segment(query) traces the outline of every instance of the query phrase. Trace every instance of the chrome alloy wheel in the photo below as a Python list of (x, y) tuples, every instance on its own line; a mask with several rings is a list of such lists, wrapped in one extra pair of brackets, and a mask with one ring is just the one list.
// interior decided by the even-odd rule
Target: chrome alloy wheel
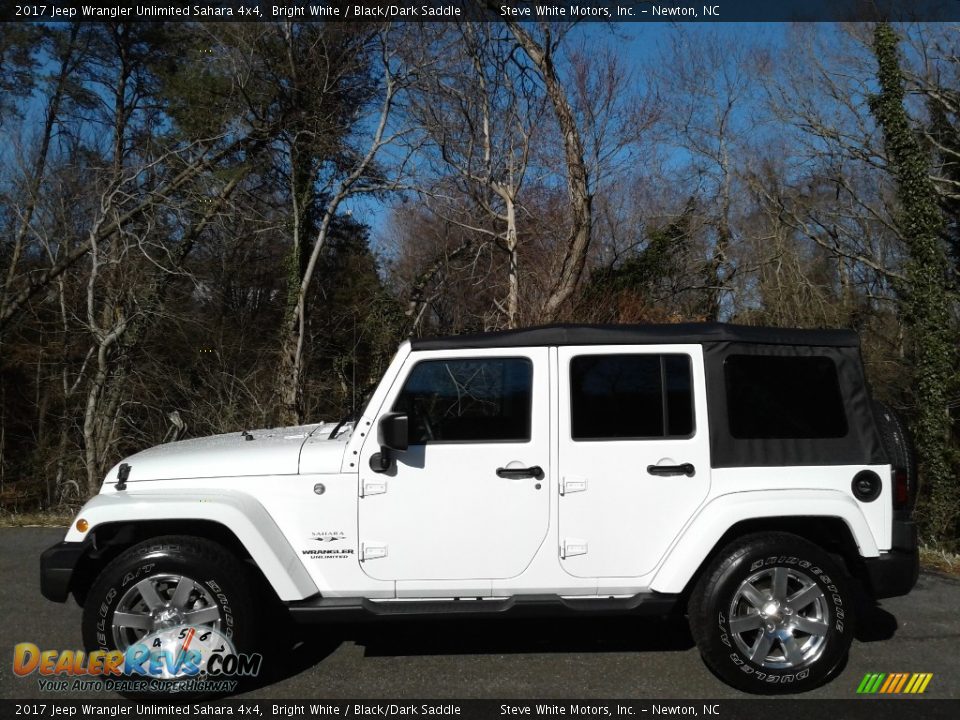
[(769, 669), (790, 669), (819, 659), (826, 646), (830, 619), (827, 599), (819, 586), (805, 573), (791, 568), (775, 567), (754, 573), (741, 583), (734, 594), (729, 609), (729, 627), (736, 645), (753, 663)]
[(209, 627), (220, 631), (222, 619), (220, 607), (207, 589), (190, 578), (174, 574), (157, 574), (141, 580), (130, 587), (117, 605), (112, 618), (112, 630), (115, 647), (122, 651), (148, 634), (184, 625)]

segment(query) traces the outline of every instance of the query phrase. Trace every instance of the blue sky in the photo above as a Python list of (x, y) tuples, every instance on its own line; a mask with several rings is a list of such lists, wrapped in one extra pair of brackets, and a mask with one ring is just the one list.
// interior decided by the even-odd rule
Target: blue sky
[[(644, 86), (649, 78), (651, 68), (655, 66), (675, 32), (686, 32), (692, 37), (718, 36), (734, 44), (761, 44), (775, 50), (783, 46), (790, 26), (786, 23), (586, 23), (574, 29), (570, 39), (575, 46), (581, 39), (590, 47), (615, 49), (620, 55), (635, 84)], [(370, 227), (373, 246), (379, 252), (389, 254), (392, 243), (389, 238), (390, 228), (390, 206), (394, 199), (384, 202), (368, 198), (353, 199), (347, 206), (357, 219)]]
[[(642, 87), (649, 79), (650, 72), (676, 32), (686, 32), (693, 38), (719, 35), (733, 45), (749, 44), (764, 44), (775, 49), (783, 44), (790, 25), (773, 23), (587, 23), (574, 28), (570, 39), (575, 46), (582, 40), (588, 47), (610, 48), (619, 53), (634, 83)], [(357, 198), (346, 203), (345, 208), (350, 210), (357, 219), (370, 227), (374, 247), (382, 252), (387, 251), (391, 244), (388, 239), (390, 219), (390, 206), (395, 199), (383, 201), (370, 198)], [(42, 118), (43, 104), (37, 97), (29, 106), (27, 113), (38, 121)], [(9, 155), (11, 144), (4, 142), (0, 154), (0, 162), (9, 163), (14, 159)], [(52, 63), (47, 71), (55, 71)], [(0, 137), (6, 128), (0, 127)]]

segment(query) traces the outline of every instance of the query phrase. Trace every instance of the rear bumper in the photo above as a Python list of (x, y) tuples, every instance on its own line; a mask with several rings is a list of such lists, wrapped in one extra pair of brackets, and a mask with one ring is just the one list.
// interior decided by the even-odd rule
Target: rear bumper
[(40, 587), (42, 595), (49, 600), (57, 602), (65, 602), (69, 594), (73, 577), (77, 566), (88, 547), (86, 542), (61, 542), (49, 548), (42, 553), (40, 560)]
[(907, 594), (916, 584), (919, 573), (919, 556), (916, 525), (909, 521), (895, 521), (893, 531), (893, 549), (875, 558), (865, 558), (864, 562), (870, 594), (876, 599), (890, 598)]

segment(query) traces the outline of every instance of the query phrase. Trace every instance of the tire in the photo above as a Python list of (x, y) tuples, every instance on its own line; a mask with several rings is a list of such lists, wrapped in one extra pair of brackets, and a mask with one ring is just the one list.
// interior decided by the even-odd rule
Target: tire
[(776, 694), (805, 692), (825, 682), (845, 661), (854, 632), (855, 598), (852, 585), (844, 571), (819, 547), (793, 534), (772, 532), (747, 535), (726, 546), (705, 568), (694, 588), (688, 606), (691, 632), (706, 664), (719, 677), (733, 687), (753, 694)]
[[(107, 565), (95, 580), (85, 603), (82, 621), (83, 642), (88, 651), (125, 651), (132, 646), (144, 646), (142, 640), (156, 632), (189, 626), (197, 629), (189, 636), (199, 639), (194, 648), (202, 648), (200, 640), (225, 638), (237, 653), (252, 652), (256, 641), (250, 576), (246, 567), (231, 553), (219, 544), (202, 538), (183, 536), (166, 536), (151, 539), (129, 548)], [(151, 691), (123, 693), (132, 696), (161, 694), (170, 689), (169, 683), (190, 678), (190, 673), (173, 672), (161, 678), (146, 677), (153, 681)]]
[(894, 468), (904, 469), (907, 474), (911, 503), (916, 499), (918, 488), (918, 477), (916, 455), (911, 436), (901, 415), (890, 406), (882, 402), (873, 401), (873, 411), (881, 441), (889, 461)]

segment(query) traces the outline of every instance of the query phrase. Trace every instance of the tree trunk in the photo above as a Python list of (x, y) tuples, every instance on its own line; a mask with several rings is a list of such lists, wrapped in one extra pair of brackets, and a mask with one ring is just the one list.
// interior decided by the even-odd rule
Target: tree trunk
[(704, 319), (708, 321), (719, 321), (723, 296), (726, 289), (726, 282), (723, 275), (727, 260), (727, 255), (731, 240), (730, 226), (724, 209), (721, 215), (718, 225), (716, 242), (712, 256), (708, 262), (706, 282), (707, 288), (707, 301), (704, 313)]
[(915, 373), (914, 388), (917, 410), (914, 433), (924, 479), (925, 496), (921, 514), (922, 528), (929, 542), (953, 541), (960, 507), (960, 483), (951, 466), (949, 442), (951, 423), (948, 408), (948, 387), (953, 372), (956, 347), (951, 331), (948, 285), (949, 265), (943, 240), (944, 220), (938, 204), (936, 190), (930, 179), (929, 159), (914, 133), (904, 106), (904, 81), (898, 54), (899, 37), (888, 23), (877, 23), (873, 46), (878, 65), (879, 94), (870, 98), (870, 108), (882, 129), (891, 171), (896, 177), (900, 207), (898, 223), (907, 251), (905, 279), (896, 284), (902, 304)]
[(508, 273), (507, 324), (509, 330), (518, 327), (519, 305), (518, 247), (518, 238), (516, 222), (516, 211), (515, 204), (511, 198), (506, 202), (507, 219), (506, 244), (509, 258)]
[(288, 322), (281, 346), (281, 362), (277, 382), (277, 388), (280, 404), (279, 425), (302, 424), (305, 412), (303, 388), (303, 363), (304, 349), (303, 344), (306, 325), (306, 293), (301, 284), (296, 287), (300, 290), (297, 294), (293, 312)]
[(709, 264), (710, 272), (708, 296), (709, 300), (705, 316), (707, 321), (719, 321), (723, 297), (727, 289), (726, 269), (729, 250), (733, 237), (730, 218), (732, 201), (731, 192), (731, 177), (726, 140), (721, 136), (720, 161), (722, 176), (720, 204), (720, 214), (717, 225), (717, 235), (713, 254)]
[(107, 355), (111, 344), (101, 343), (97, 353), (97, 368), (87, 393), (87, 399), (85, 407), (83, 430), (87, 496), (92, 497), (98, 493), (103, 479), (103, 466), (102, 428), (110, 419), (103, 417), (104, 413), (102, 398), (108, 375)]
[(308, 256), (304, 247), (305, 263), (298, 283), (290, 294), (292, 310), (288, 315), (281, 341), (280, 366), (276, 386), (276, 393), (279, 399), (279, 420), (282, 425), (299, 424), (305, 421), (304, 390), (305, 348), (309, 294), (320, 257), (326, 245), (333, 221), (343, 202), (352, 196), (371, 191), (369, 187), (360, 187), (361, 181), (372, 169), (378, 153), (389, 140), (384, 139), (397, 89), (389, 62), (385, 68), (385, 81), (384, 96), (377, 125), (365, 154), (360, 158), (350, 172), (339, 183), (322, 210), (323, 214)]
[(592, 218), (592, 202), (582, 140), (574, 113), (553, 61), (548, 29), (546, 42), (541, 46), (519, 23), (508, 21), (507, 26), (521, 47), (539, 71), (562, 133), (567, 173), (567, 182), (571, 211), (571, 227), (560, 265), (540, 312), (542, 322), (554, 322), (560, 317), (575, 292), (584, 269), (591, 240)]

